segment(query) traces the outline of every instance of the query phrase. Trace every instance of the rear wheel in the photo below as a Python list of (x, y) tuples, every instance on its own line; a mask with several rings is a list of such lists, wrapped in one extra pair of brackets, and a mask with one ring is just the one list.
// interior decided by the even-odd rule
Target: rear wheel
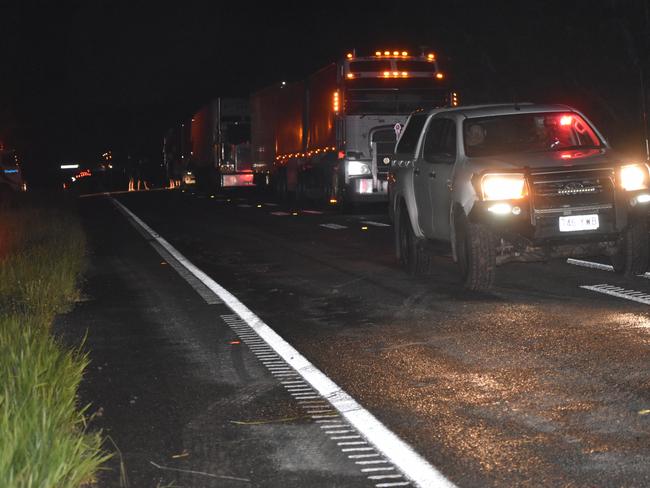
[(645, 218), (639, 218), (630, 223), (623, 236), (619, 252), (611, 258), (614, 270), (627, 276), (631, 276), (643, 274), (647, 270), (648, 264), (648, 226)]
[(456, 248), (463, 284), (468, 290), (483, 291), (491, 289), (494, 285), (496, 270), (496, 239), (493, 232), (486, 225), (469, 222), (464, 214), (459, 212), (456, 224)]

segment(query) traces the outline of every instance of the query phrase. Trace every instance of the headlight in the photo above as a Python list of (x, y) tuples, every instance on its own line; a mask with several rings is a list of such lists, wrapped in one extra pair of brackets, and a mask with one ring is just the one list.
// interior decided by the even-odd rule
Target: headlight
[(526, 194), (526, 188), (524, 174), (519, 174), (507, 173), (505, 174), (487, 174), (482, 177), (481, 182), (481, 187), (483, 196), (483, 200), (511, 200), (523, 198)]
[(620, 172), (620, 180), (622, 188), (628, 191), (634, 191), (648, 188), (648, 171), (646, 166), (641, 164), (634, 164), (621, 167)]
[(367, 175), (371, 173), (370, 168), (368, 164), (360, 161), (348, 160), (347, 163), (347, 172), (349, 176), (354, 176)]

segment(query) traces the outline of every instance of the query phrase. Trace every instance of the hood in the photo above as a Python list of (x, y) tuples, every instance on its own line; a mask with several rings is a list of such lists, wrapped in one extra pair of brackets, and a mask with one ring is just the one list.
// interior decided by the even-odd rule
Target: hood
[(607, 148), (599, 149), (571, 150), (530, 153), (516, 153), (477, 158), (468, 158), (469, 164), (477, 170), (494, 169), (501, 169), (506, 170), (527, 168), (554, 168), (563, 167), (568, 168), (586, 166), (606, 166), (619, 165), (626, 161)]

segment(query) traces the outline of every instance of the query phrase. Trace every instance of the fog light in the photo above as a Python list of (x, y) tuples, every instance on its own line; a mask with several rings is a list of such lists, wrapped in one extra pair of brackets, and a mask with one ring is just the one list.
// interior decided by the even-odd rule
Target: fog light
[(518, 206), (514, 206), (512, 209), (512, 214), (515, 215), (520, 215), (521, 213), (521, 208)]
[(650, 202), (650, 194), (641, 194), (636, 196), (636, 202), (639, 203), (646, 203)]
[(506, 203), (498, 203), (492, 205), (488, 207), (488, 211), (498, 215), (505, 215), (510, 214), (513, 210), (510, 204)]

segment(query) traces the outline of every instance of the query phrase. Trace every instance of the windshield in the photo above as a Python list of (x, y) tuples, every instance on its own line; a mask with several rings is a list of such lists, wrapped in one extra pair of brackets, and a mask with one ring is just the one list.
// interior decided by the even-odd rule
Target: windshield
[(387, 89), (350, 89), (346, 91), (345, 106), (345, 112), (349, 115), (376, 114), (409, 114), (420, 108), (424, 109), (442, 106), (446, 103), (446, 94), (443, 90), (429, 89), (404, 89), (391, 88)]
[(464, 142), (465, 152), (468, 157), (482, 157), (508, 153), (547, 152), (574, 149), (585, 149), (602, 147), (602, 143), (593, 130), (582, 117), (575, 113), (551, 112), (553, 113), (537, 113), (506, 115), (466, 119), (463, 124)]

